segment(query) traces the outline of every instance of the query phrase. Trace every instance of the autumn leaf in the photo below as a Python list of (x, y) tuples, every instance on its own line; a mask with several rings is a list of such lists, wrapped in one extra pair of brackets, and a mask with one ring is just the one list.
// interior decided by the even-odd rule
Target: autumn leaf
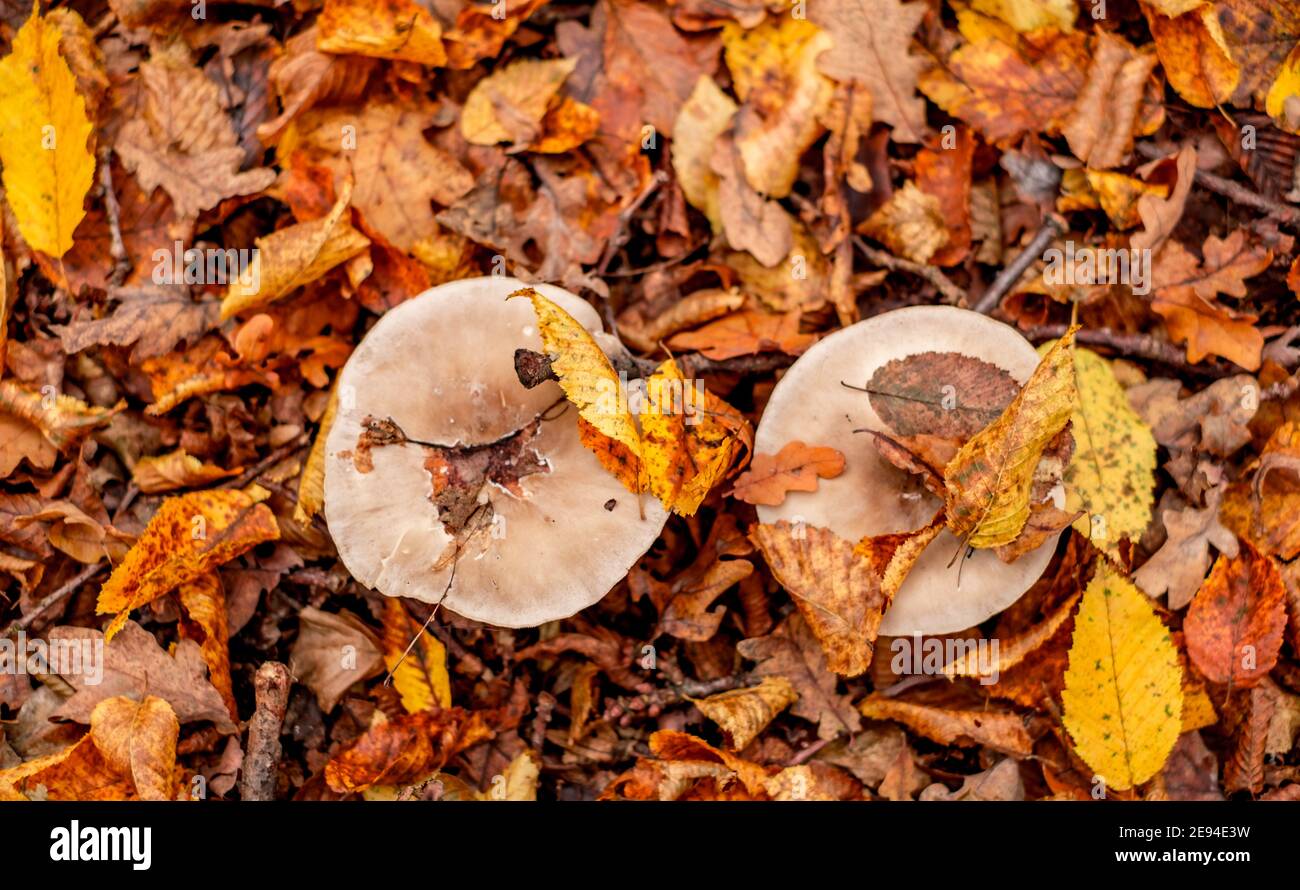
[(443, 66), (447, 61), (441, 38), (442, 28), (428, 9), (413, 0), (384, 0), (378, 3), (370, 3), (359, 0), (327, 0), (317, 22), (317, 47), (325, 52), (345, 53), (412, 62), (433, 67)]
[(1188, 654), (1199, 672), (1213, 683), (1224, 685), (1230, 690), (1255, 686), (1270, 672), (1277, 661), (1287, 620), (1286, 593), (1281, 574), (1273, 560), (1247, 544), (1242, 546), (1235, 557), (1220, 556), (1192, 601), (1183, 624)]
[(477, 83), (466, 100), (460, 123), (461, 133), (468, 142), (478, 145), (492, 145), (502, 142), (511, 142), (520, 149), (539, 141), (544, 131), (542, 122), (564, 83), (576, 65), (576, 59), (528, 60), (524, 59), (499, 69)]
[(398, 598), (386, 598), (384, 603), (382, 643), (385, 663), (392, 676), (392, 683), (401, 697), (403, 707), (410, 713), (451, 706), (451, 688), (446, 662), (446, 647), (432, 633), (411, 618)]
[(869, 719), (898, 721), (940, 744), (964, 746), (983, 745), (1019, 757), (1026, 757), (1032, 752), (1033, 743), (1020, 716), (1012, 712), (991, 710), (952, 710), (914, 703), (874, 693), (858, 704), (859, 711)]
[(1192, 105), (1203, 108), (1212, 108), (1227, 100), (1235, 91), (1241, 79), (1241, 64), (1234, 59), (1213, 5), (1206, 3), (1181, 4), (1167, 14), (1154, 3), (1142, 3), (1161, 64), (1173, 88)]
[(791, 594), (803, 617), (822, 643), (830, 669), (844, 676), (856, 676), (868, 670), (881, 619), (916, 559), (944, 526), (937, 516), (934, 522), (913, 532), (865, 540), (856, 546), (826, 529), (782, 522), (756, 525), (752, 535), (778, 582)]
[(96, 608), (98, 614), (117, 613), (106, 629), (106, 638), (110, 640), (124, 625), (130, 612), (147, 604), (183, 584), (199, 578), (262, 542), (279, 538), (279, 531), (270, 509), (245, 492), (237, 490), (212, 490), (185, 494), (165, 499), (137, 541), (101, 589)]
[(816, 335), (800, 333), (801, 312), (795, 311), (778, 314), (754, 310), (746, 310), (727, 315), (693, 330), (675, 334), (669, 341), (669, 346), (674, 349), (694, 350), (713, 360), (723, 360), (743, 355), (751, 355), (766, 351), (779, 351), (794, 355), (800, 354), (816, 341)]
[(1030, 515), (1029, 498), (1036, 466), (1045, 449), (1070, 420), (1077, 398), (1071, 359), (1074, 333), (1073, 326), (1045, 355), (1019, 394), (998, 419), (970, 439), (944, 469), (948, 529), (978, 549), (1008, 544), (1019, 535)]
[(729, 127), (738, 106), (709, 76), (701, 76), (680, 110), (674, 126), (675, 137), (670, 148), (673, 166), (684, 195), (691, 205), (703, 212), (716, 233), (723, 230), (719, 192), (720, 178), (710, 165), (715, 143)]
[(1102, 31), (1098, 33), (1087, 77), (1071, 117), (1062, 126), (1062, 132), (1075, 155), (1093, 170), (1102, 170), (1120, 165), (1130, 154), (1149, 80), (1157, 64), (1156, 54), (1149, 49), (1137, 50), (1121, 37)]
[(352, 685), (381, 672), (383, 662), (380, 642), (370, 627), (346, 609), (333, 614), (307, 605), (298, 614), (298, 633), (289, 656), (292, 674), (314, 693), (322, 711), (329, 713)]
[(387, 719), (381, 711), (375, 711), (373, 722), (362, 736), (331, 759), (325, 766), (324, 775), (329, 787), (340, 793), (360, 792), (377, 785), (398, 785), (412, 783), (428, 777), (457, 753), (492, 736), (494, 732), (487, 718), (480, 712), (469, 712), (459, 708), (445, 708), (434, 711), (423, 711)]
[(193, 299), (187, 286), (146, 284), (113, 290), (111, 296), (121, 301), (112, 312), (100, 318), (75, 318), (67, 324), (52, 326), (69, 353), (79, 352), (95, 345), (134, 346), (131, 356), (133, 362), (164, 355), (183, 341), (193, 344), (205, 333), (217, 325), (220, 319), (220, 302), (210, 299)]
[(1214, 298), (1221, 293), (1240, 298), (1248, 294), (1244, 279), (1260, 274), (1271, 264), (1273, 251), (1247, 246), (1244, 231), (1239, 229), (1224, 239), (1209, 235), (1203, 246), (1203, 260), (1199, 261), (1176, 241), (1167, 242), (1156, 256), (1153, 271), (1152, 310), (1163, 317), (1172, 340), (1186, 343), (1188, 361), (1195, 363), (1210, 355), (1222, 356), (1251, 372), (1259, 367), (1264, 337), (1254, 327), (1255, 316), (1235, 311), (1224, 306)]
[(796, 440), (785, 445), (776, 455), (755, 454), (748, 469), (737, 478), (730, 495), (751, 504), (780, 505), (789, 491), (816, 491), (818, 478), (834, 478), (842, 472), (845, 464), (844, 456), (837, 450), (823, 446), (810, 446)]
[(1147, 781), (1161, 769), (1181, 731), (1182, 673), (1169, 632), (1136, 587), (1102, 560), (1085, 593), (1076, 616), (1063, 696), (1063, 721), (1077, 753), (1104, 781), (1108, 789), (1123, 791)]
[(352, 191), (351, 183), (345, 183), (334, 206), (326, 217), (286, 227), (256, 241), (256, 268), (247, 281), (234, 277), (221, 306), (221, 320), (225, 320), (279, 299), (299, 287), (316, 281), (331, 269), (362, 252), (371, 242), (350, 225), (346, 218)]
[(166, 701), (155, 696), (148, 696), (137, 702), (123, 695), (101, 701), (91, 714), (90, 737), (110, 768), (119, 775), (130, 778), (140, 800), (169, 800), (175, 796), (176, 784), (174, 775), (178, 736), (180, 724), (174, 711)]
[(1238, 553), (1238, 538), (1219, 521), (1219, 508), (1224, 493), (1220, 488), (1209, 492), (1205, 509), (1164, 510), (1161, 517), (1167, 532), (1167, 540), (1134, 575), (1133, 579), (1143, 591), (1152, 596), (1168, 593), (1167, 603), (1170, 609), (1179, 609), (1188, 604), (1200, 586), (1211, 561), (1209, 550), (1211, 544), (1227, 556), (1236, 557)]
[(921, 190), (912, 182), (906, 182), (902, 188), (894, 192), (890, 199), (859, 227), (863, 233), (885, 244), (894, 253), (918, 263), (925, 263), (948, 242), (948, 234), (939, 199)]
[(701, 712), (723, 730), (729, 748), (739, 751), (745, 749), (781, 711), (797, 700), (798, 695), (790, 681), (782, 677), (766, 677), (757, 687), (728, 690), (703, 699), (690, 699)]
[(295, 521), (305, 525), (322, 509), (324, 497), (325, 451), (325, 443), (336, 414), (338, 405), (338, 390), (335, 386), (331, 388), (328, 400), (299, 481), (294, 516)]
[(0, 61), (0, 117), (5, 123), (0, 129), (0, 162), (3, 166), (5, 196), (16, 217), (19, 231), (31, 247), (55, 258), (62, 257), (73, 245), (73, 233), (86, 213), (83, 204), (94, 177), (95, 161), (89, 142), (93, 128), (71, 69), (60, 53), (60, 31), (39, 15), (39, 4), (32, 3), (32, 14), (13, 38), (12, 52)]
[[(1140, 537), (1151, 520), (1152, 494), (1155, 486), (1156, 442), (1150, 429), (1130, 405), (1108, 362), (1093, 352), (1076, 346), (1073, 350), (1073, 370), (1078, 396), (1070, 424), (1076, 447), (1064, 474), (1068, 509), (1087, 513), (1074, 525), (1077, 530), (1113, 556), (1121, 540), (1134, 540)], [(1040, 355), (1049, 349), (1046, 343), (1040, 349)]]
[(831, 0), (814, 6), (809, 10), (812, 21), (832, 36), (833, 46), (819, 57), (818, 63), (823, 73), (841, 82), (852, 81), (865, 85), (871, 91), (875, 118), (893, 127), (892, 140), (902, 143), (920, 142), (927, 128), (924, 102), (917, 94), (917, 80), (926, 65), (925, 56), (911, 52), (913, 35), (926, 12), (925, 3), (905, 3), (898, 0)]
[(55, 449), (62, 450), (77, 441), (95, 428), (101, 426), (126, 406), (122, 402), (111, 408), (103, 408), (90, 405), (70, 395), (59, 393), (52, 397), (47, 393), (36, 393), (23, 388), (10, 380), (0, 381), (0, 411), (38, 431)]
[(219, 573), (214, 571), (180, 585), (177, 590), (178, 598), (184, 617), (178, 625), (182, 638), (197, 641), (209, 672), (209, 678), (227, 706), (232, 720), (238, 721), (239, 716), (233, 690), (228, 639), (230, 635), (225, 588)]
[(162, 455), (141, 458), (132, 470), (133, 481), (141, 492), (149, 494), (203, 486), (238, 473), (241, 468), (224, 469), (216, 465), (205, 463), (196, 457), (188, 454), (182, 448)]
[(992, 659), (981, 657), (978, 647), (972, 648), (943, 666), (943, 674), (951, 679), (958, 677), (972, 677), (984, 682), (993, 683), (995, 691), (997, 685), (994, 681), (1004, 672), (1025, 662), (1028, 657), (1049, 642), (1072, 616), (1081, 594), (1076, 594), (1065, 600), (1041, 621), (1022, 634), (1001, 641)]

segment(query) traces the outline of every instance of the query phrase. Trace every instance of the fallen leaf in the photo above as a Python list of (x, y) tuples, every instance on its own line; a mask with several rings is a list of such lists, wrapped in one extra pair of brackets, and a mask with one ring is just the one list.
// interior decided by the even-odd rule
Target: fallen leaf
[(94, 179), (95, 159), (89, 142), (93, 128), (71, 69), (60, 52), (60, 30), (40, 16), (38, 4), (33, 4), (31, 15), (13, 38), (11, 53), (0, 61), (0, 111), (6, 122), (0, 133), (0, 156), (6, 200), (13, 211), (22, 237), (33, 248), (55, 258), (62, 257), (73, 245), (73, 233), (85, 215), (83, 203)]
[(693, 330), (675, 334), (668, 342), (673, 349), (694, 350), (715, 361), (767, 351), (779, 351), (794, 355), (799, 355), (816, 341), (816, 335), (799, 333), (801, 314), (798, 310), (779, 314), (753, 310), (742, 310), (725, 316)]
[(1144, 592), (1153, 597), (1168, 592), (1167, 605), (1172, 610), (1180, 609), (1188, 604), (1200, 586), (1210, 565), (1209, 545), (1213, 545), (1231, 559), (1239, 553), (1237, 537), (1219, 522), (1219, 508), (1224, 492), (1219, 488), (1207, 493), (1206, 508), (1163, 511), (1161, 517), (1168, 534), (1165, 544), (1133, 575), (1133, 580)]
[(477, 145), (492, 145), (502, 142), (509, 142), (520, 148), (536, 143), (543, 134), (542, 120), (556, 100), (560, 89), (577, 64), (575, 59), (525, 60), (511, 63), (479, 81), (466, 99), (460, 122), (461, 133), (468, 142)]
[(1272, 670), (1277, 661), (1287, 620), (1285, 585), (1274, 561), (1246, 544), (1240, 548), (1236, 557), (1220, 556), (1191, 602), (1183, 624), (1188, 655), (1198, 671), (1213, 683), (1224, 685), (1230, 690), (1255, 686)]
[(1091, 169), (1102, 170), (1121, 165), (1130, 154), (1148, 81), (1157, 64), (1157, 54), (1149, 48), (1137, 50), (1123, 38), (1101, 30), (1093, 47), (1093, 54), (1087, 77), (1071, 116), (1062, 126), (1062, 132), (1075, 155)]
[(204, 462), (180, 449), (162, 455), (145, 457), (138, 461), (132, 471), (132, 480), (142, 493), (151, 494), (203, 486), (238, 473), (240, 468), (226, 469)]
[(378, 4), (356, 0), (327, 0), (317, 22), (317, 47), (323, 51), (337, 53), (351, 53), (364, 56), (412, 62), (433, 67), (442, 67), (447, 61), (441, 38), (442, 28), (429, 9), (412, 0), (384, 0)]
[[(1007, 371), (982, 360), (954, 352), (924, 352), (889, 361), (880, 366), (862, 389), (867, 392), (872, 409), (900, 437), (930, 436), (959, 440), (967, 439), (990, 425), (1013, 403), (1021, 387)], [(841, 381), (842, 385), (857, 388), (856, 381)]]
[(1181, 731), (1182, 677), (1177, 654), (1168, 631), (1136, 587), (1102, 560), (1095, 576), (1085, 592), (1075, 620), (1064, 692), (1062, 720), (1070, 735), (1076, 752), (1103, 780), (1107, 789), (1125, 791), (1148, 780), (1161, 770)]
[(781, 504), (789, 491), (816, 491), (819, 478), (835, 478), (843, 471), (845, 463), (844, 455), (832, 448), (821, 446), (809, 446), (796, 440), (786, 444), (776, 455), (755, 454), (748, 470), (737, 478), (730, 495), (751, 504), (772, 506)]
[(95, 345), (135, 346), (130, 356), (134, 363), (166, 354), (183, 341), (192, 345), (206, 332), (215, 327), (220, 319), (220, 302), (213, 300), (194, 300), (188, 286), (147, 284), (113, 290), (112, 295), (121, 302), (109, 315), (95, 319), (75, 318), (66, 325), (58, 325), (51, 327), (60, 337), (65, 350), (70, 353), (79, 352)]
[(747, 747), (780, 712), (797, 700), (798, 694), (787, 678), (768, 676), (756, 687), (729, 690), (703, 699), (690, 699), (700, 711), (722, 729), (728, 746), (733, 750), (740, 751)]
[(177, 741), (180, 724), (171, 706), (163, 699), (150, 695), (139, 701), (123, 696), (106, 699), (96, 705), (91, 715), (90, 737), (110, 768), (119, 775), (129, 777), (140, 800), (171, 800), (176, 794), (175, 770)]
[(1028, 757), (1032, 751), (1033, 743), (1020, 716), (1012, 712), (991, 710), (953, 710), (912, 703), (874, 693), (858, 703), (858, 710), (869, 719), (897, 721), (939, 744), (963, 746), (983, 745), (1016, 757)]
[(328, 714), (352, 685), (380, 672), (384, 661), (380, 642), (371, 629), (352, 613), (345, 609), (333, 614), (306, 605), (298, 614), (298, 633), (290, 653), (290, 667), (292, 674), (315, 694), (322, 711)]
[(392, 683), (401, 697), (403, 707), (410, 713), (437, 708), (451, 707), (451, 690), (446, 661), (446, 648), (433, 634), (412, 619), (399, 599), (388, 596), (385, 600), (382, 643), (385, 663), (392, 676)]
[(494, 732), (484, 714), (457, 708), (445, 708), (432, 711), (422, 711), (389, 719), (376, 710), (374, 721), (359, 739), (333, 757), (325, 766), (324, 775), (329, 787), (340, 793), (360, 792), (377, 785), (401, 785), (420, 781), (441, 768), (455, 754), (492, 736)]

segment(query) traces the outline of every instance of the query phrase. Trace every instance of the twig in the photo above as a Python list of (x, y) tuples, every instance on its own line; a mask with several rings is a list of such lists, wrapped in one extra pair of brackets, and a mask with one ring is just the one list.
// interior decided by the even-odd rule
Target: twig
[(664, 707), (679, 703), (689, 698), (700, 698), (748, 685), (755, 680), (749, 673), (742, 673), (723, 677), (708, 681), (687, 681), (682, 684), (660, 688), (639, 695), (619, 697), (608, 704), (603, 715), (604, 720), (626, 725), (634, 714), (656, 717)]
[[(1218, 378), (1228, 375), (1232, 370), (1216, 364), (1192, 364), (1188, 362), (1182, 349), (1169, 341), (1147, 334), (1129, 334), (1116, 332), (1106, 328), (1083, 328), (1076, 333), (1075, 341), (1083, 345), (1106, 347), (1126, 356), (1159, 363), (1199, 377)], [(1035, 326), (1023, 332), (1026, 338), (1034, 342), (1056, 339), (1064, 335), (1068, 326), (1063, 324)]]
[(254, 480), (272, 466), (309, 443), (311, 437), (306, 433), (301, 433), (293, 439), (275, 449), (255, 465), (237, 477), (225, 481), (216, 487), (223, 489), (241, 488)]
[(111, 148), (105, 146), (99, 151), (100, 181), (110, 233), (110, 255), (115, 262), (108, 283), (112, 288), (120, 287), (133, 268), (124, 244), (120, 226), (120, 207), (115, 194), (111, 169)]
[(95, 563), (84, 568), (80, 573), (38, 602), (28, 614), (12, 621), (0, 634), (0, 640), (14, 632), (28, 629), (43, 612), (75, 591), (83, 584), (99, 573), (106, 567), (106, 563)]
[(976, 311), (985, 314), (990, 314), (998, 307), (1002, 299), (1035, 261), (1039, 259), (1052, 241), (1066, 229), (1065, 223), (1056, 216), (1048, 216), (1034, 237), (1021, 253), (1006, 266), (972, 308)]
[(788, 761), (787, 766), (791, 767), (801, 765), (811, 758), (829, 743), (833, 739), (819, 739), (801, 750)]
[(276, 662), (266, 662), (257, 671), (254, 682), (256, 706), (254, 714), (249, 724), (247, 744), (240, 779), (240, 795), (242, 800), (273, 801), (278, 775), (278, 767), (282, 752), (280, 734), (287, 706), (291, 682), (290, 674), (286, 665)]
[[(1292, 207), (1253, 191), (1238, 183), (1207, 171), (1195, 170), (1194, 180), (1208, 190), (1225, 197), (1234, 202), (1260, 211), (1286, 224), (1295, 225), (1300, 222), (1300, 208)], [(1167, 153), (1155, 145), (1147, 143), (1137, 145), (1137, 150), (1143, 157), (1154, 160), (1165, 157)]]
[(661, 185), (668, 181), (668, 177), (661, 171), (656, 170), (641, 191), (626, 208), (618, 214), (615, 230), (608, 239), (605, 250), (595, 270), (596, 277), (603, 277), (613, 259), (621, 248), (629, 239), (627, 231), (632, 217)]
[(852, 239), (855, 247), (870, 261), (876, 265), (893, 270), (906, 272), (922, 278), (932, 284), (952, 305), (964, 304), (967, 294), (953, 282), (937, 267), (920, 264), (898, 257), (886, 251), (874, 248), (866, 244), (860, 236), (854, 235)]

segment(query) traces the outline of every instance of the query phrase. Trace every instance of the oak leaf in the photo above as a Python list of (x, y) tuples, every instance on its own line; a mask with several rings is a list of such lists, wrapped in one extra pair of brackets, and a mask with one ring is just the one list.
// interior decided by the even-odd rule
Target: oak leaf
[(1063, 695), (1063, 721), (1077, 753), (1105, 782), (1108, 789), (1123, 791), (1147, 781), (1162, 768), (1180, 733), (1183, 703), (1182, 674), (1173, 640), (1148, 601), (1129, 580), (1102, 560), (1095, 576), (1086, 589), (1075, 620)]
[(836, 478), (843, 470), (846, 460), (841, 452), (825, 446), (809, 446), (797, 440), (788, 443), (775, 455), (755, 454), (748, 470), (737, 478), (730, 495), (751, 504), (772, 506), (781, 504), (789, 491), (816, 491), (819, 478)]
[(1134, 575), (1132, 580), (1149, 595), (1156, 597), (1168, 591), (1167, 603), (1170, 609), (1179, 609), (1188, 604), (1200, 586), (1210, 565), (1209, 544), (1213, 545), (1224, 554), (1234, 558), (1238, 553), (1238, 538), (1219, 521), (1219, 510), (1224, 490), (1217, 488), (1207, 493), (1205, 509), (1164, 510), (1161, 517), (1168, 534), (1166, 541)]
[(220, 302), (208, 299), (193, 299), (188, 286), (144, 284), (111, 290), (110, 295), (121, 303), (109, 314), (99, 319), (75, 318), (67, 324), (53, 326), (67, 352), (76, 353), (95, 345), (135, 346), (130, 355), (133, 363), (167, 354), (183, 341), (193, 344), (205, 333), (215, 327), (220, 319)]
[(85, 214), (83, 203), (94, 178), (95, 158), (88, 143), (93, 129), (75, 78), (60, 51), (60, 29), (39, 14), (39, 4), (33, 2), (31, 15), (13, 38), (12, 52), (0, 61), (0, 115), (5, 122), (0, 131), (0, 158), (7, 202), (14, 212), (20, 233), (31, 247), (57, 259), (73, 246), (73, 233)]

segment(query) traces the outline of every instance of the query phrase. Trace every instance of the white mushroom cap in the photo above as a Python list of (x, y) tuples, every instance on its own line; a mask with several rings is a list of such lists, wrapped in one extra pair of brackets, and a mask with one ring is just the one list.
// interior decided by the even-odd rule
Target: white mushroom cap
[[(891, 311), (847, 327), (824, 338), (801, 356), (775, 387), (756, 432), (755, 452), (774, 454), (792, 440), (834, 448), (846, 455), (846, 470), (836, 478), (820, 480), (816, 492), (790, 492), (781, 505), (757, 507), (761, 522), (799, 521), (829, 529), (847, 540), (915, 529), (927, 524), (942, 504), (916, 480), (881, 457), (865, 434), (854, 434), (855, 428), (893, 433), (874, 411), (868, 394), (841, 386), (841, 381), (861, 388), (887, 362), (926, 352), (956, 352), (999, 366), (1023, 386), (1040, 361), (1035, 348), (1011, 327), (975, 312), (948, 306), (918, 306)], [(1054, 552), (1057, 535), (1008, 565), (989, 550), (978, 550), (968, 560), (952, 559), (962, 543), (946, 529), (928, 546), (911, 571), (881, 623), (880, 633), (891, 636), (950, 633), (972, 627), (1012, 604), (1042, 575)]]
[[(595, 603), (616, 584), (659, 535), (667, 516), (654, 498), (643, 499), (644, 519), (636, 500), (579, 441), (576, 409), (561, 410), (562, 391), (553, 380), (529, 390), (520, 385), (513, 365), (516, 348), (543, 349), (531, 302), (506, 296), (527, 284), (508, 277), (481, 277), (440, 285), (389, 310), (359, 344), (340, 374), (338, 411), (326, 441), (325, 516), (341, 559), (357, 580), (386, 594), (436, 602), (465, 617), (499, 626), (526, 627), (569, 616)], [(530, 445), (550, 469), (521, 477), (522, 498), (489, 481), (478, 497), (489, 500), (497, 523), (490, 534), (480, 534), (452, 561), (453, 537), (444, 527), (432, 498), (434, 482), (424, 463), (431, 450), (413, 442), (372, 448), (370, 472), (362, 472), (354, 459), (365, 418), (393, 419), (408, 438), (446, 447), (482, 445), (498, 441), (535, 421), (551, 408)], [(567, 291), (549, 285), (531, 285), (595, 333), (600, 327), (600, 317), (590, 305)]]

